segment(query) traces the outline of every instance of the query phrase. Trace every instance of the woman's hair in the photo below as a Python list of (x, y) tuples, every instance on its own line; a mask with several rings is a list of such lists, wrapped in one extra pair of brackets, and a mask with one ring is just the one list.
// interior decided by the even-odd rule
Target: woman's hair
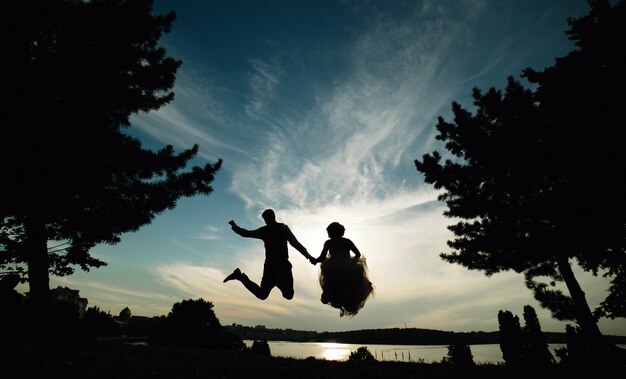
[(345, 230), (344, 226), (337, 222), (332, 222), (326, 229), (331, 237), (342, 237), (344, 234)]

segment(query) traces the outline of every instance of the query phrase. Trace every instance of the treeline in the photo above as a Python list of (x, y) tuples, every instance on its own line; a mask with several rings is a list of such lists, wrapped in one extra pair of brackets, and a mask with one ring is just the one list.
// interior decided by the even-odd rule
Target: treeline
[[(480, 344), (498, 344), (500, 341), (500, 331), (485, 332), (483, 331), (461, 332), (445, 331), (426, 329), (412, 328), (391, 328), (389, 329), (377, 329), (361, 330), (338, 332), (327, 332), (319, 333), (315, 342), (329, 342), (373, 344), (416, 345), (438, 345), (463, 344), (475, 345)], [(567, 343), (567, 333), (549, 332), (543, 332), (547, 343)], [(610, 341), (616, 344), (626, 344), (626, 336), (604, 336)]]
[[(419, 328), (399, 328), (369, 329), (349, 331), (327, 332), (304, 331), (288, 329), (257, 328), (237, 325), (225, 327), (245, 340), (262, 339), (280, 341), (315, 342), (332, 342), (356, 344), (381, 344), (404, 345), (440, 345), (463, 344), (473, 345), (484, 344), (500, 344), (500, 331), (486, 332), (482, 331), (462, 332), (445, 331)], [(543, 332), (546, 343), (567, 343), (567, 333)], [(616, 344), (626, 344), (626, 336), (606, 336), (607, 340)]]
[(332, 341), (346, 343), (381, 344), (408, 345), (446, 345), (463, 343), (464, 344), (497, 344), (499, 341), (499, 332), (457, 332), (436, 330), (415, 328), (390, 328), (388, 329), (376, 329), (360, 330), (340, 332), (325, 332), (319, 334), (318, 341)]

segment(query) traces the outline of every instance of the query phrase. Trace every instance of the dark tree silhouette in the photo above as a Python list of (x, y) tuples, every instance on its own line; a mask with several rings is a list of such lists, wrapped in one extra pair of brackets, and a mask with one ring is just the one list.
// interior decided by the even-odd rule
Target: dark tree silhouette
[(460, 366), (473, 366), (474, 364), (473, 357), (470, 346), (466, 344), (461, 343), (452, 344), (447, 346), (448, 352), (447, 356), (442, 359), (442, 363), (452, 364)]
[[(557, 59), (555, 65), (539, 71), (529, 68), (524, 71), (524, 76), (538, 87), (534, 97), (546, 126), (540, 142), (542, 151), (547, 155), (544, 170), (558, 196), (552, 199), (556, 230), (554, 234), (561, 240), (568, 241), (561, 248), (568, 250), (567, 257), (574, 256), (583, 268), (595, 274), (598, 269), (607, 270), (607, 276), (612, 278), (608, 296), (596, 314), (611, 317), (626, 317), (626, 195), (626, 186), (622, 175), (626, 170), (626, 161), (621, 153), (626, 147), (626, 131), (623, 125), (623, 89), (626, 84), (624, 69), (626, 58), (619, 47), (626, 38), (626, 2), (618, 0), (613, 7), (608, 0), (592, 0), (590, 13), (581, 19), (569, 19), (570, 29), (567, 33), (579, 48), (564, 57)], [(593, 328), (581, 288), (570, 281), (568, 270), (563, 268), (561, 274), (574, 300), (572, 306), (584, 334)], [(550, 307), (551, 300), (559, 294), (547, 294), (546, 306)], [(545, 288), (539, 287), (537, 293)]]
[(24, 296), (18, 292), (15, 288), (20, 282), (20, 276), (16, 273), (8, 273), (10, 274), (0, 275), (0, 339), (9, 338), (13, 338), (20, 335), (21, 320), (23, 319), (23, 308)]
[(523, 313), (525, 325), (522, 331), (525, 351), (525, 357), (530, 364), (535, 365), (549, 365), (554, 363), (554, 359), (550, 351), (546, 342), (545, 337), (541, 329), (540, 323), (534, 308), (529, 305), (525, 305), (523, 309)]
[(152, 15), (152, 0), (80, 0), (34, 1), (25, 0), (8, 2), (4, 7), (3, 34), (10, 37), (4, 47), (5, 79), (3, 83), (4, 108), (0, 139), (0, 159), (3, 176), (3, 194), (0, 200), (0, 268), (17, 270), (26, 276), (30, 287), (30, 301), (44, 307), (49, 300), (49, 273), (61, 276), (71, 274), (76, 266), (86, 271), (106, 264), (90, 255), (89, 250), (98, 243), (116, 244), (123, 233), (136, 231), (165, 210), (174, 208), (179, 198), (212, 193), (211, 184), (222, 160), (187, 169), (187, 165), (198, 153), (197, 145), (176, 154), (171, 145), (156, 151), (146, 150), (138, 140), (124, 133), (133, 114), (157, 109), (173, 100), (172, 88), (180, 61), (168, 56), (157, 44), (162, 34), (169, 32), (176, 14)]
[[(621, 91), (626, 88), (625, 59), (618, 46), (626, 34), (625, 2), (620, 1), (613, 7), (605, 0), (590, 1), (590, 15), (577, 19), (568, 19), (570, 39), (576, 41), (577, 48), (565, 57), (557, 59), (555, 65), (539, 72), (527, 68), (523, 74), (537, 89), (530, 91), (510, 77), (504, 93), (492, 88), (485, 94), (475, 88), (473, 92), (475, 114), (453, 102), (454, 121), (450, 123), (439, 117), (437, 139), (442, 140), (452, 156), (443, 163), (441, 154), (436, 151), (415, 162), (418, 171), (424, 174), (426, 181), (443, 190), (439, 198), (447, 204), (446, 216), (462, 220), (451, 227), (456, 239), (447, 242), (454, 251), (440, 254), (443, 260), (486, 272), (487, 276), (503, 271), (512, 270), (525, 275), (526, 284), (543, 307), (550, 309), (554, 317), (561, 320), (576, 320), (585, 339), (600, 355), (616, 347), (606, 342), (597, 325), (597, 316), (624, 317), (626, 258), (626, 185), (622, 178), (626, 168), (626, 161), (620, 155), (626, 148), (625, 130), (622, 126)], [(600, 272), (612, 280), (609, 295), (594, 316), (571, 266), (572, 261), (594, 275)], [(569, 296), (555, 289), (557, 282), (565, 282)]]
[(566, 347), (563, 347), (556, 350), (555, 353), (559, 358), (561, 364), (579, 366), (588, 362), (593, 355), (589, 350), (589, 346), (585, 343), (581, 337), (580, 329), (568, 324), (566, 327), (566, 335), (567, 339)]
[(355, 351), (351, 352), (348, 358), (348, 361), (357, 363), (364, 362), (373, 362), (377, 361), (375, 357), (374, 357), (366, 346), (361, 346)]
[(525, 326), (521, 329), (518, 316), (514, 316), (510, 311), (499, 311), (498, 315), (500, 347), (503, 354), (503, 359), (507, 365), (522, 365), (545, 366), (555, 362), (549, 350), (538, 319), (535, 310), (527, 304), (524, 308), (524, 314)]
[(271, 350), (267, 340), (254, 340), (249, 350), (250, 353), (258, 355), (267, 356), (271, 356)]
[(113, 317), (109, 312), (105, 312), (94, 306), (87, 308), (83, 317), (81, 320), (81, 326), (83, 335), (88, 338), (107, 337), (117, 336), (121, 334), (121, 329), (115, 322)]
[(189, 347), (196, 348), (227, 349), (242, 350), (245, 346), (240, 338), (237, 337), (239, 343), (233, 340), (236, 337), (226, 332), (216, 316), (211, 302), (200, 299), (194, 300), (190, 299), (174, 304), (171, 311), (152, 332), (148, 339), (148, 343), (152, 345)]
[(498, 314), (499, 330), (500, 348), (503, 354), (503, 359), (507, 365), (519, 365), (523, 360), (523, 348), (522, 331), (520, 325), (518, 316), (514, 316), (510, 311), (504, 311), (500, 310)]

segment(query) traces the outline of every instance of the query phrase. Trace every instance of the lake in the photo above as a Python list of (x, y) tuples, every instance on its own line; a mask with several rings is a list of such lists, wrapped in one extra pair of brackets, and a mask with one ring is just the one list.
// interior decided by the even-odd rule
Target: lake
[[(312, 356), (319, 359), (342, 361), (347, 360), (351, 352), (355, 351), (362, 346), (366, 346), (378, 361), (411, 361), (415, 362), (422, 361), (427, 363), (440, 362), (448, 353), (447, 345), (392, 345), (336, 343), (330, 342), (302, 342), (268, 341), (272, 357), (288, 357), (302, 359)], [(503, 363), (502, 354), (499, 344), (485, 344), (483, 345), (470, 345), (471, 352), (475, 363)], [(564, 344), (547, 344), (556, 360), (555, 350), (566, 345)], [(252, 344), (253, 340), (243, 340), (249, 348)], [(626, 347), (626, 345), (617, 345), (621, 347)]]

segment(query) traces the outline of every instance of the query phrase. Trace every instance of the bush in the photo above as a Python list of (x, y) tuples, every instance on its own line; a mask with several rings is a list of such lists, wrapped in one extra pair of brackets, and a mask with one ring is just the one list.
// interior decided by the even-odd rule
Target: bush
[(253, 354), (267, 356), (271, 356), (271, 351), (268, 342), (265, 340), (258, 340), (260, 341), (255, 340), (252, 344), (249, 351)]
[(183, 347), (228, 349), (241, 350), (243, 347), (243, 341), (237, 341), (234, 335), (225, 333), (224, 329), (217, 318), (213, 310), (213, 304), (202, 299), (192, 300), (190, 299), (174, 304), (171, 311), (168, 315), (153, 331), (148, 340), (148, 344), (153, 345), (179, 346)]
[(471, 351), (470, 346), (466, 344), (453, 344), (448, 346), (448, 355), (442, 359), (442, 363), (447, 363), (457, 365), (466, 366), (470, 366), (474, 365), (473, 358)]
[(98, 307), (91, 307), (86, 310), (81, 322), (83, 332), (86, 337), (107, 337), (118, 336), (120, 333), (120, 329), (116, 324), (111, 314), (100, 310)]
[(348, 359), (349, 362), (372, 362), (377, 361), (366, 346), (361, 346), (355, 351), (350, 353), (350, 355)]

